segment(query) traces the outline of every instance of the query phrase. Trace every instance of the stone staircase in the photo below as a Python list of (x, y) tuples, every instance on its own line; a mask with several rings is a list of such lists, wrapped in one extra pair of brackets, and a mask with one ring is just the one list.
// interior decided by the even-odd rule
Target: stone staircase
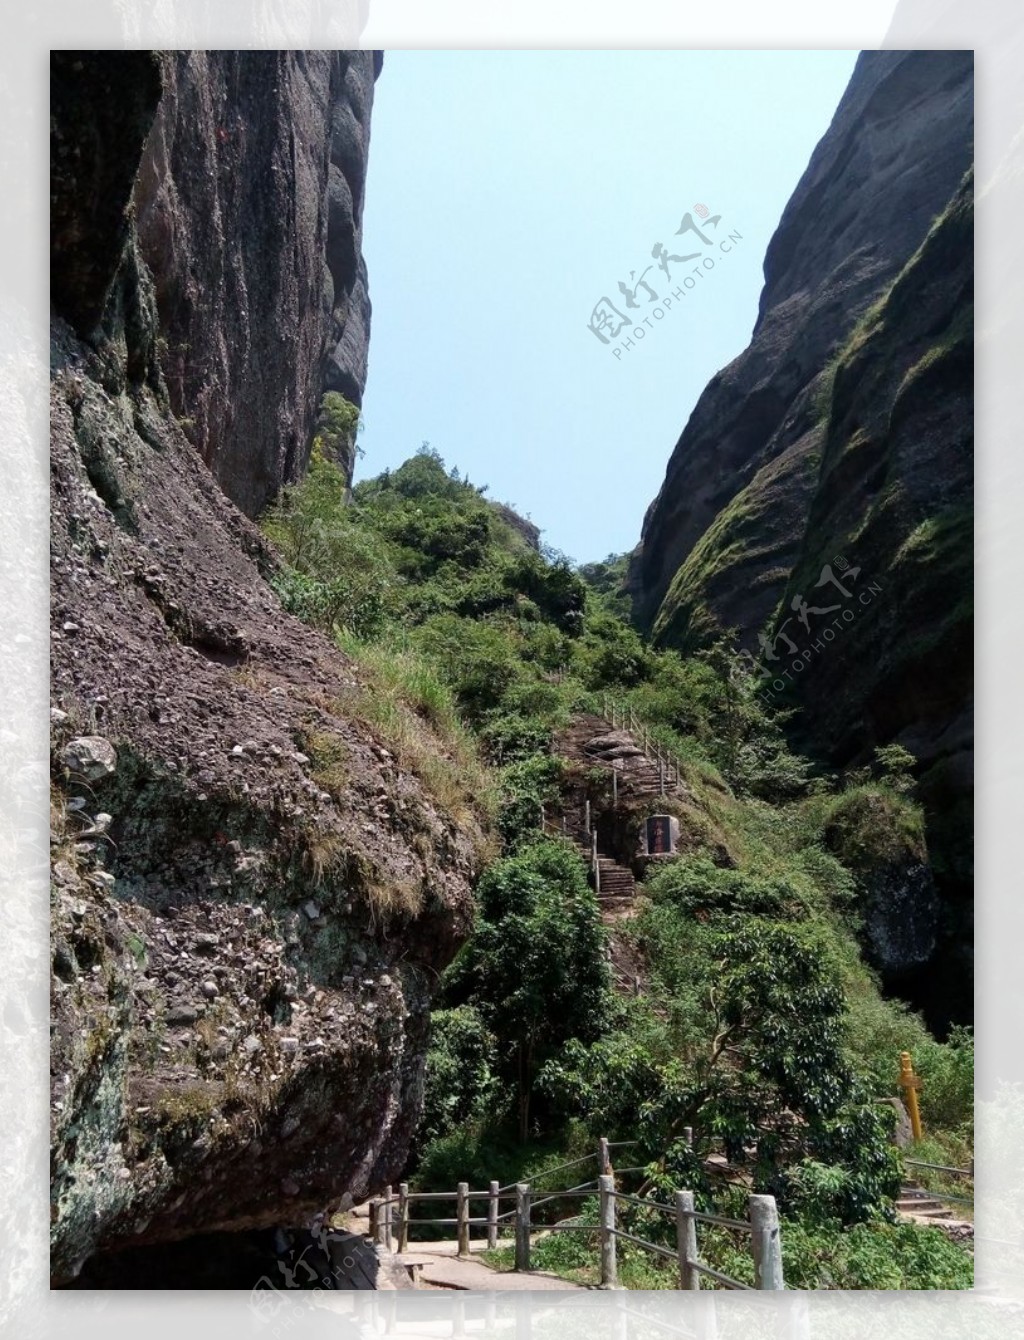
[(896, 1210), (902, 1220), (913, 1223), (930, 1225), (940, 1229), (952, 1240), (960, 1243), (973, 1241), (974, 1233), (973, 1221), (958, 1216), (948, 1203), (913, 1181), (903, 1185), (896, 1201)]
[(898, 1212), (905, 1215), (933, 1219), (950, 1217), (949, 1207), (926, 1190), (916, 1184), (904, 1184), (895, 1205)]
[[(607, 769), (609, 777), (615, 774), (619, 799), (625, 801), (666, 794), (680, 794), (682, 789), (678, 773), (670, 766), (649, 756), (629, 731), (614, 728), (608, 718), (592, 713), (579, 714), (559, 737), (557, 748), (563, 756), (590, 767)], [(597, 879), (598, 899), (605, 920), (618, 919), (633, 907), (637, 884), (631, 869), (599, 847)], [(592, 861), (592, 838), (587, 829), (583, 804), (565, 812), (562, 817), (562, 831), (576, 844), (589, 867)]]
[(646, 751), (633, 732), (613, 726), (607, 718), (589, 713), (576, 717), (572, 724), (559, 738), (559, 752), (565, 756), (594, 767), (604, 767), (617, 773), (620, 793), (624, 798), (637, 798), (661, 795), (681, 795), (684, 789), (676, 767), (669, 761), (659, 761), (657, 754)]

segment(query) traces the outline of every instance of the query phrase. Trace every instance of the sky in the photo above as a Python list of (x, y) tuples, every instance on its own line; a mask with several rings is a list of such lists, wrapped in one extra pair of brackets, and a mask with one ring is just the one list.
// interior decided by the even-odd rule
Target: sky
[(779, 217), (841, 97), (856, 61), (855, 51), (451, 51), (387, 50), (375, 93), (364, 217), (364, 244), (373, 314), (357, 480), (398, 465), (426, 442), (496, 500), (508, 502), (542, 529), (542, 542), (582, 563), (633, 548), (683, 426), (710, 377), (746, 347), (756, 318), (764, 252)]

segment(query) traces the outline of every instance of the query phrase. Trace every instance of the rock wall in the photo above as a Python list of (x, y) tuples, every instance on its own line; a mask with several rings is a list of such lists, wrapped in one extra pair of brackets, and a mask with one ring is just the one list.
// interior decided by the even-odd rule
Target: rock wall
[[(116, 1278), (116, 1251), (212, 1233), (320, 1224), (321, 1216), (394, 1180), (406, 1159), (421, 1097), (430, 990), (471, 925), (471, 887), (487, 838), (471, 796), (453, 810), (387, 748), (367, 720), (368, 688), (359, 669), (326, 640), (284, 613), (264, 577), (274, 562), (259, 533), (225, 494), (177, 420), (163, 379), (155, 282), (139, 253), (133, 214), (133, 180), (161, 96), (160, 69), (181, 98), (180, 58), (157, 63), (147, 55), (80, 52), (53, 56), (52, 184), (55, 261), (51, 319), (52, 600), (52, 1106), (51, 1271), (59, 1287), (103, 1255)], [(197, 337), (212, 351), (222, 339), (231, 398), (243, 393), (234, 371), (262, 366), (254, 350), (265, 347), (228, 303), (224, 287)], [(310, 194), (310, 211), (291, 216), (292, 244), (275, 252), (291, 286), (323, 220)], [(282, 85), (267, 86), (275, 127), (283, 123)], [(254, 361), (233, 361), (236, 337)], [(226, 244), (225, 268), (240, 275)], [(308, 69), (297, 52), (288, 69)]]
[(297, 478), (305, 466), (320, 397), (325, 390), (338, 390), (359, 405), (365, 381), (371, 307), (361, 249), (361, 224), (374, 80), (380, 68), (379, 52), (216, 51), (169, 53), (162, 58), (164, 90), (142, 159), (134, 197), (142, 255), (154, 276), (161, 326), (160, 357), (174, 413), (229, 497), (251, 517), (258, 513), (283, 483)]
[[(923, 1006), (937, 1026), (973, 1015), (970, 963), (972, 874), (972, 516), (973, 368), (972, 53), (956, 51), (864, 52), (835, 115), (784, 212), (764, 258), (765, 284), (751, 344), (703, 392), (670, 459), (661, 493), (650, 507), (628, 577), (638, 620), (660, 643), (690, 650), (733, 628), (779, 706), (796, 709), (789, 728), (802, 750), (836, 767), (870, 762), (876, 746), (897, 742), (912, 752), (927, 822), (927, 871), (866, 879), (868, 947), (888, 986)], [(826, 567), (847, 584), (820, 586)], [(827, 608), (839, 627), (820, 631)]]
[[(928, 957), (901, 952), (907, 941), (894, 928), (888, 935), (890, 980), (918, 971), (906, 989), (939, 1021), (972, 1017), (971, 954), (973, 904), (973, 334), (973, 176), (968, 174), (922, 245), (847, 341), (833, 368), (826, 404), (819, 474), (801, 541), (782, 603), (784, 617), (839, 552), (860, 570), (847, 584), (855, 617), (812, 662), (791, 693), (804, 746), (839, 762), (867, 759), (873, 747), (896, 740), (917, 759), (918, 794), (925, 806), (929, 863), (944, 899), (930, 904), (935, 943)], [(906, 904), (887, 895), (879, 901), (870, 923), (913, 921)]]
[(738, 628), (742, 645), (750, 647), (779, 600), (796, 557), (818, 475), (822, 445), (821, 383), (825, 368), (864, 311), (893, 280), (950, 199), (972, 160), (973, 53), (951, 51), (863, 52), (829, 128), (815, 150), (767, 249), (759, 313), (749, 348), (711, 380), (694, 409), (671, 456), (661, 491), (649, 508), (628, 578), (638, 622), (664, 644), (691, 647), (725, 628)]

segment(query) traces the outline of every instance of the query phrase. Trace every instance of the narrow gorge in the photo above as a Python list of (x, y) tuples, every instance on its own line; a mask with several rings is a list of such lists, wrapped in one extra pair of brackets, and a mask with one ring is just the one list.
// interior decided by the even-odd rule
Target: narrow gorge
[[(961, 52), (865, 52), (772, 237), (751, 345), (712, 379), (687, 419), (633, 554), (579, 567), (543, 549), (537, 527), (424, 449), (398, 469), (354, 480), (372, 320), (362, 226), (375, 83), (388, 74), (381, 52), (65, 52), (51, 54), (51, 1277), (54, 1288), (251, 1287), (276, 1265), (282, 1234), (314, 1234), (405, 1177), (433, 1190), (550, 1163), (606, 1133), (637, 1140), (659, 1177), (686, 1176), (716, 1205), (703, 1161), (713, 1150), (821, 1232), (894, 1223), (893, 1057), (912, 1045), (930, 1083), (928, 1117), (959, 1152), (969, 1121), (963, 1087), (971, 1020), (972, 55)], [(939, 1284), (963, 1288), (967, 1256), (943, 1238)], [(886, 1287), (850, 1268), (832, 1285), (808, 1270), (802, 1287)], [(840, 611), (833, 639), (813, 622), (823, 604)]]

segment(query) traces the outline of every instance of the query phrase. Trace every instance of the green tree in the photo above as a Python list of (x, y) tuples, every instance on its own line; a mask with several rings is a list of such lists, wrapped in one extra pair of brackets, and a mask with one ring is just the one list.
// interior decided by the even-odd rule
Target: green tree
[(451, 994), (468, 997), (497, 1039), (502, 1073), (516, 1091), (519, 1137), (525, 1141), (529, 1132), (531, 1101), (539, 1068), (570, 1039), (595, 1040), (606, 1026), (610, 1001), (610, 979), (605, 950), (605, 935), (581, 859), (566, 842), (542, 840), (489, 867), (478, 885), (479, 910), (474, 935), (451, 970)]
[(496, 1086), (496, 1040), (488, 1030), (477, 1009), (470, 1005), (463, 1005), (455, 1008), (436, 1010), (431, 1017), (431, 1038), (426, 1067), (423, 1114), (418, 1130), (418, 1139), (431, 1141), (457, 1128), (471, 1123), (487, 1111), (493, 1099)]
[(911, 791), (914, 786), (914, 770), (918, 764), (915, 756), (901, 745), (894, 743), (874, 749), (875, 765), (876, 763), (882, 781), (896, 791), (903, 793)]

